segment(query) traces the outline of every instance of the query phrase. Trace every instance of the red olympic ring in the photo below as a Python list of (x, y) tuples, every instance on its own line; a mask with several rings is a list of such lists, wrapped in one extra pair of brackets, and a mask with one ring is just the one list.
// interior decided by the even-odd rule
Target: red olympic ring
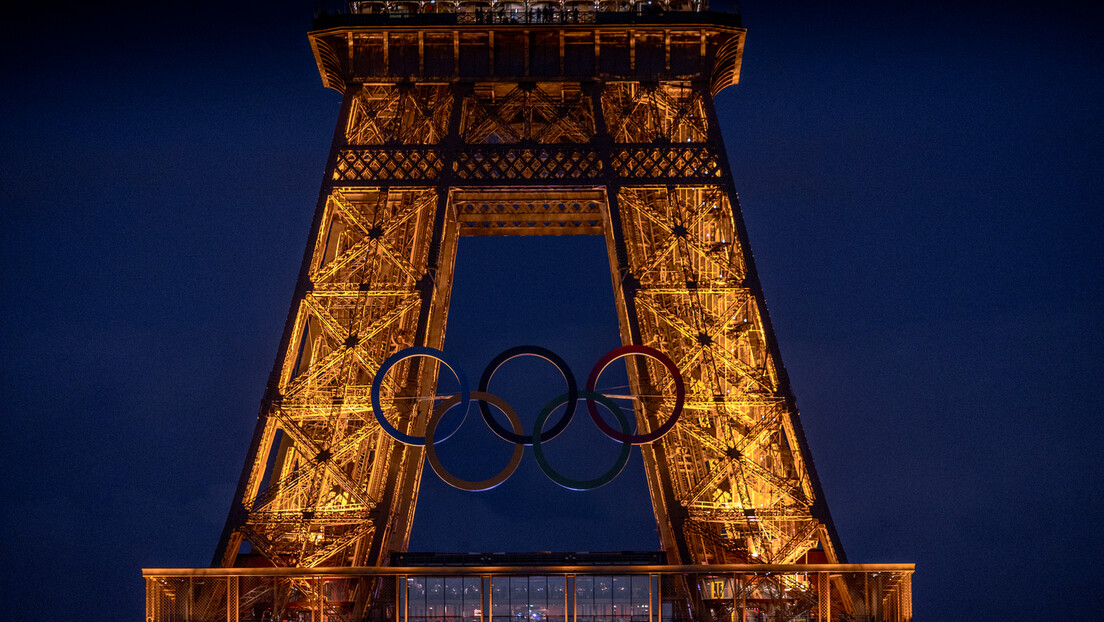
[(587, 407), (593, 421), (601, 431), (612, 439), (625, 443), (638, 444), (649, 444), (660, 438), (673, 428), (682, 412), (685, 399), (685, 389), (682, 377), (673, 361), (663, 353), (651, 347), (639, 345), (626, 345), (611, 351), (595, 364), (587, 381), (586, 391), (595, 392), (596, 383), (605, 368), (616, 359), (633, 354), (643, 355), (656, 359), (670, 371), (675, 382), (676, 396), (672, 413), (666, 422), (650, 433), (634, 435), (622, 433), (609, 426), (599, 414), (594, 400), (586, 398)]

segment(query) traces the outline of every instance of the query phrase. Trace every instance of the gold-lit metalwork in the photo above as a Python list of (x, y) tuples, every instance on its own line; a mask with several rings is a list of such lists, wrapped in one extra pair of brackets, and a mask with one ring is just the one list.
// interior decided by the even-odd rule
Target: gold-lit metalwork
[[(641, 449), (663, 546), (672, 564), (784, 564), (844, 561), (813, 467), (755, 272), (712, 101), (713, 95), (739, 79), (744, 33), (736, 17), (689, 4), (485, 3), (351, 3), (350, 14), (318, 17), (309, 38), (325, 85), (344, 94), (341, 113), (293, 305), (215, 565), (234, 566), (244, 540), (276, 567), (387, 566), (390, 554), (406, 549), (424, 461), (424, 448), (398, 443), (376, 424), (369, 397), (372, 380), (385, 358), (408, 346), (441, 347), (445, 330), (457, 237), (463, 235), (603, 235), (607, 241), (623, 344), (649, 345), (671, 356), (687, 381), (686, 410), (673, 432)], [(393, 367), (382, 387), (388, 418), (403, 434), (421, 435), (433, 403), (437, 368), (414, 357)], [(672, 392), (654, 361), (632, 359), (629, 370), (640, 429), (656, 429)]]

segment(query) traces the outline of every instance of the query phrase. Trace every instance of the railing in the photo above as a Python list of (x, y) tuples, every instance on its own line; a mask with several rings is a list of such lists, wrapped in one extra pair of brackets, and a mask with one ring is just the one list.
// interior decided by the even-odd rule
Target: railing
[(470, 12), (462, 12), (457, 15), (457, 23), (462, 24), (551, 24), (594, 23), (596, 19), (596, 12), (592, 10), (579, 12), (578, 8), (554, 7), (550, 5), (540, 6), (535, 6), (526, 10), (524, 6), (509, 8), (501, 3), (498, 9), (485, 9), (480, 8)]
[(739, 14), (735, 0), (652, 0), (416, 0), (408, 1), (354, 0), (339, 7), (318, 8), (313, 27), (320, 29), (351, 23), (372, 26), (391, 25), (424, 26), (475, 25), (512, 25), (625, 24), (662, 22), (679, 23), (699, 23), (705, 14), (711, 20), (739, 26)]
[[(691, 622), (762, 622), (780, 620), (803, 622), (836, 620), (906, 622), (912, 620), (911, 564), (841, 564), (761, 565), (742, 564), (687, 566), (539, 566), (331, 568), (143, 569), (146, 586), (146, 622)], [(692, 607), (688, 593), (703, 595), (698, 605)]]
[(527, 13), (547, 9), (555, 12), (581, 14), (600, 12), (612, 12), (645, 14), (666, 11), (695, 12), (709, 10), (708, 0), (393, 0), (389, 1), (375, 0), (353, 0), (347, 3), (347, 11), (351, 14), (386, 14), (394, 16), (422, 14), (461, 13), (465, 14), (488, 13)]

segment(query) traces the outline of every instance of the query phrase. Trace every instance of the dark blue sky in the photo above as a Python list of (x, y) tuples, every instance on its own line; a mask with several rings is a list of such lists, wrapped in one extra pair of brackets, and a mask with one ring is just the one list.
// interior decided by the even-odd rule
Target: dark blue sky
[[(1025, 619), (1039, 615), (1097, 617), (1103, 604), (1101, 554), (1104, 339), (1103, 254), (1104, 141), (1101, 21), (1078, 3), (789, 3), (743, 2), (748, 35), (741, 83), (717, 98), (727, 146), (770, 310), (824, 488), (849, 558), (858, 562), (916, 561), (915, 601), (921, 619)], [(41, 618), (139, 619), (142, 599), (140, 568), (208, 565), (226, 513), (288, 307), (340, 100), (321, 86), (306, 40), (312, 3), (235, 2), (210, 8), (118, 2), (15, 9), (0, 20), (0, 216), (0, 355), (0, 390), (3, 394), (0, 593), (6, 610)], [(581, 377), (617, 339), (603, 246), (600, 239), (464, 239), (446, 348), (475, 376), (496, 352), (519, 343), (539, 343), (561, 352)], [(620, 479), (598, 493), (564, 493), (536, 474), (529, 455), (516, 479), (485, 496), (456, 494), (427, 474), (413, 538), (414, 549), (495, 550), (648, 548), (656, 542), (638, 455)], [(488, 526), (481, 534), (456, 528), (459, 516)]]

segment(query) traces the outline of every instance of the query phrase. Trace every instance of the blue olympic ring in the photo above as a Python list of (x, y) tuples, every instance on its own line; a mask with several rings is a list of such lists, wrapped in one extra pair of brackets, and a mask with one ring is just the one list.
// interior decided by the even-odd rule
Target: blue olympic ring
[[(681, 374), (671, 359), (652, 347), (631, 345), (617, 348), (604, 355), (592, 369), (585, 390), (579, 390), (570, 368), (558, 355), (538, 346), (520, 346), (506, 350), (495, 357), (484, 370), (477, 391), (471, 392), (463, 372), (439, 350), (427, 347), (410, 347), (396, 353), (385, 360), (378, 370), (373, 381), (371, 399), (375, 417), (382, 430), (403, 444), (426, 447), (426, 459), (441, 479), (455, 488), (471, 491), (490, 490), (509, 478), (519, 465), (525, 445), (532, 445), (539, 467), (554, 483), (572, 490), (589, 490), (605, 485), (617, 477), (627, 463), (632, 445), (653, 443), (674, 428), (684, 406), (685, 388)], [(395, 364), (412, 357), (427, 357), (435, 359), (450, 369), (460, 385), (460, 392), (442, 400), (434, 409), (426, 425), (425, 436), (420, 437), (402, 433), (383, 417), (380, 393), (384, 376)], [(672, 412), (667, 420), (650, 433), (632, 435), (632, 423), (618, 404), (594, 389), (598, 378), (613, 360), (631, 355), (643, 355), (657, 360), (671, 373), (676, 395)], [(478, 402), (485, 423), (500, 438), (516, 445), (508, 466), (492, 478), (480, 481), (463, 480), (449, 473), (437, 457), (434, 446), (455, 434), (466, 419), (467, 407), (473, 398)], [(558, 436), (571, 421), (579, 399), (585, 399), (592, 420), (606, 436), (620, 443), (622, 448), (613, 466), (599, 477), (587, 480), (573, 480), (555, 471), (546, 460), (542, 444)], [(540, 411), (531, 434), (524, 435), (519, 418), (507, 402), (487, 391), (493, 375), (505, 362), (520, 356), (536, 356), (554, 364), (565, 379), (568, 391), (552, 400)], [(462, 406), (462, 412), (448, 433), (438, 433), (437, 429), (444, 415), (456, 406)], [(596, 403), (600, 403), (616, 417), (620, 431), (610, 427), (598, 413)], [(513, 430), (507, 430), (492, 417), (488, 404), (505, 414)], [(554, 410), (566, 404), (565, 412), (558, 422), (546, 431), (543, 427)]]
[[(371, 399), (375, 417), (381, 428), (398, 441), (408, 445), (420, 446), (425, 444), (425, 437), (416, 437), (401, 432), (384, 419), (380, 398), (380, 391), (383, 379), (388, 370), (400, 361), (417, 356), (422, 356), (436, 359), (450, 369), (459, 382), (461, 399), (465, 405), (465, 416), (467, 404), (470, 400), (470, 391), (466, 377), (457, 365), (446, 359), (444, 353), (434, 348), (416, 346), (407, 348), (398, 352), (385, 360), (376, 373), (371, 390)], [(454, 429), (436, 442), (444, 441), (458, 430), (466, 417), (462, 417), (457, 423)]]

